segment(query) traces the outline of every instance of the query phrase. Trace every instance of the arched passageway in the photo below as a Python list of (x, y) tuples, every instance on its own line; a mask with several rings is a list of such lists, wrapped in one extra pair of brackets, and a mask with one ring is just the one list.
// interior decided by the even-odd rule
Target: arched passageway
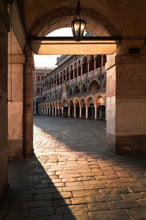
[(94, 102), (92, 98), (89, 98), (87, 102), (88, 108), (88, 119), (92, 119), (93, 120), (95, 115)]
[(82, 106), (82, 119), (85, 119), (86, 117), (86, 106), (85, 101)]
[(72, 117), (73, 119), (74, 115), (74, 106), (72, 101), (71, 100), (70, 109), (70, 117)]
[(97, 119), (101, 120), (105, 120), (106, 111), (106, 107), (103, 105), (99, 105), (97, 108)]
[(79, 101), (76, 105), (76, 118), (79, 118), (80, 114), (80, 110)]

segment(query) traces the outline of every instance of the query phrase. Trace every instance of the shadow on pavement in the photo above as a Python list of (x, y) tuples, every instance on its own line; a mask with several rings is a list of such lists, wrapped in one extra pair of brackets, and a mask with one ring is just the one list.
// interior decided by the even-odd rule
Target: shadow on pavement
[[(70, 209), (66, 206), (70, 204), (70, 195), (66, 193), (66, 195), (59, 191), (60, 187), (57, 188), (55, 185), (59, 184), (59, 179), (55, 173), (48, 173), (48, 175), (38, 159), (34, 155), (34, 159), (26, 159), (19, 161), (8, 161), (9, 173), (9, 181), (10, 187), (5, 199), (0, 207), (0, 220), (7, 219), (21, 220), (22, 219), (53, 220), (63, 220), (63, 214), (66, 215), (66, 218), (73, 220), (75, 219), (70, 210)], [(52, 182), (51, 176), (54, 180)]]

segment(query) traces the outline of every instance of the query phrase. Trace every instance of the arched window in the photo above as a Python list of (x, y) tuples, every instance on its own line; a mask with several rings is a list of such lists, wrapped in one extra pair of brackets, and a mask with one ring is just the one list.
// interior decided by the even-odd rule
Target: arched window
[(71, 79), (73, 79), (73, 68), (72, 64), (70, 68), (71, 74), (70, 72), (71, 76)]
[(83, 62), (83, 74), (87, 73), (88, 72), (88, 68), (87, 57), (84, 57)]
[(94, 69), (94, 59), (93, 54), (90, 58), (90, 70), (88, 71), (93, 71)]
[(78, 65), (78, 72), (79, 70), (78, 74), (80, 77), (81, 73), (81, 64), (79, 60)]
[(40, 88), (38, 88), (38, 95), (40, 92)]
[(106, 61), (107, 63), (106, 55), (104, 55), (103, 58), (103, 66), (105, 66)]
[(89, 87), (89, 91), (95, 91), (99, 89), (99, 85), (95, 80), (93, 81), (92, 81)]
[(101, 55), (98, 55), (96, 58), (96, 68), (100, 68), (101, 66)]
[(38, 81), (40, 81), (40, 76), (38, 76)]

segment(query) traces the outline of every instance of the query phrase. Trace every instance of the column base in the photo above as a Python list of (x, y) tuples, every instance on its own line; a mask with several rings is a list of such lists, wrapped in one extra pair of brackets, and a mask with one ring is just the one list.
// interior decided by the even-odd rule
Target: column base
[(107, 146), (106, 151), (112, 153), (114, 153), (118, 155), (146, 155), (146, 135), (140, 135), (122, 136), (116, 136), (109, 134), (107, 134)]
[(139, 155), (146, 155), (146, 135), (132, 135), (130, 136), (117, 136), (116, 139), (116, 154)]

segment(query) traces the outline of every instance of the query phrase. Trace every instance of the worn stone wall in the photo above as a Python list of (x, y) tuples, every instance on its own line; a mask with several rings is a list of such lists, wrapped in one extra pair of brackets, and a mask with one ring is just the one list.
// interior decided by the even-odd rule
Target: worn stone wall
[(23, 72), (24, 67), (23, 67), (25, 59), (21, 49), (13, 32), (11, 28), (11, 32), (9, 34), (8, 43), (8, 55), (9, 53), (8, 60), (8, 148), (9, 158), (15, 158), (19, 159), (23, 157)]
[(107, 108), (106, 112), (107, 126), (107, 140), (110, 142), (109, 147), (116, 150), (116, 153), (136, 154), (146, 154), (146, 116), (145, 118), (146, 103), (146, 56), (142, 55), (113, 55), (108, 57), (106, 68), (107, 68)]

